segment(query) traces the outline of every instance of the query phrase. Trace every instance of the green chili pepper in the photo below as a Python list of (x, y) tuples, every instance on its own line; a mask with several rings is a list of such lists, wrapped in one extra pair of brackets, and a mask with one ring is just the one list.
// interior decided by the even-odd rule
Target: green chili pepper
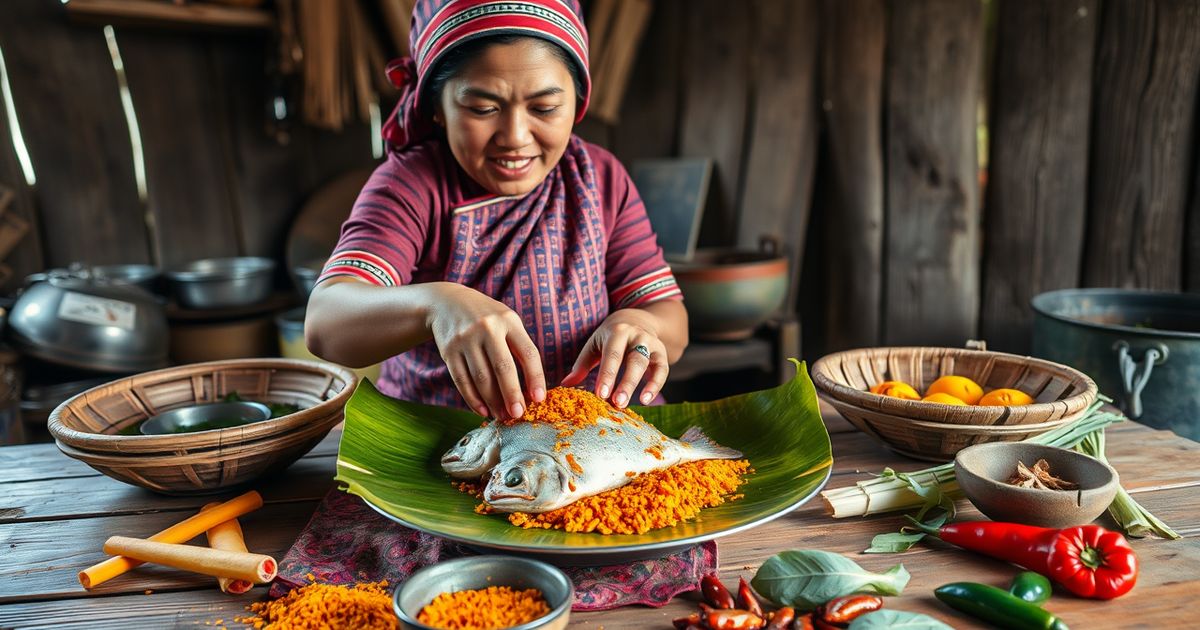
[(959, 582), (943, 585), (935, 590), (935, 595), (939, 600), (956, 609), (1004, 628), (1016, 630), (1068, 630), (1067, 625), (1049, 612), (996, 587), (976, 583)]
[(1008, 592), (1025, 601), (1039, 605), (1050, 599), (1052, 592), (1052, 586), (1048, 578), (1036, 572), (1026, 571), (1018, 574), (1012, 582)]

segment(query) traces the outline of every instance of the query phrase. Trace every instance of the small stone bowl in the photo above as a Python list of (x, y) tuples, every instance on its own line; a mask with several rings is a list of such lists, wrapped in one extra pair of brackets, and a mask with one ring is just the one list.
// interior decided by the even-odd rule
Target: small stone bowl
[(546, 615), (527, 623), (514, 626), (508, 630), (559, 630), (566, 628), (574, 598), (573, 584), (561, 570), (544, 562), (523, 558), (498, 555), (464, 557), (439, 563), (424, 568), (414, 573), (395, 591), (393, 606), (403, 628), (413, 630), (438, 630), (416, 620), (420, 611), (441, 593), (481, 589), (491, 586), (507, 586), (517, 589), (535, 588), (541, 591), (551, 611)]
[[(984, 514), (995, 521), (1020, 523), (1046, 527), (1061, 528), (1090, 523), (1108, 508), (1120, 487), (1118, 474), (1111, 466), (1078, 452), (1045, 445), (1017, 442), (994, 442), (971, 446), (958, 452), (953, 464), (959, 486), (970, 501)], [(1079, 490), (1052, 490), (1017, 487), (1006, 482), (1015, 472), (1018, 460), (1031, 468), (1040, 459), (1046, 459), (1052, 475), (1079, 485)]]

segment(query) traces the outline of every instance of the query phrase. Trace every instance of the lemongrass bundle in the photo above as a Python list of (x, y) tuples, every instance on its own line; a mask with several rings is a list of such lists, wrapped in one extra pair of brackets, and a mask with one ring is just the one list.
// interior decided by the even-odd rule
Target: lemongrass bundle
[[(828, 513), (835, 518), (865, 515), (921, 508), (928, 501), (914, 490), (914, 485), (925, 487), (940, 486), (942, 493), (953, 499), (962, 498), (962, 493), (957, 484), (952, 462), (909, 473), (895, 473), (889, 469), (875, 478), (859, 482), (854, 486), (823, 491), (821, 495)], [(1081, 442), (1089, 435), (1125, 418), (1119, 415), (1100, 411), (1103, 401), (1097, 401), (1077, 420), (1066, 425), (1031, 438), (1026, 441), (1064, 448), (1072, 448)]]
[[(1107, 511), (1129, 536), (1141, 538), (1152, 533), (1161, 537), (1171, 539), (1179, 539), (1180, 535), (1171, 528), (1140, 505), (1123, 487), (1119, 487), (1117, 494)], [(1108, 464), (1105, 454), (1105, 432), (1097, 431), (1087, 436), (1075, 446), (1075, 450)]]

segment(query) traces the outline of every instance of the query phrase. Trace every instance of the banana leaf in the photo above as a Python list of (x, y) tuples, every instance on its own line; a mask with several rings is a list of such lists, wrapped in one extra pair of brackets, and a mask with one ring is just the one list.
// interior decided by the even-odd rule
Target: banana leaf
[(606, 554), (644, 550), (667, 550), (742, 530), (778, 517), (813, 497), (827, 481), (832, 464), (830, 439), (820, 416), (815, 390), (803, 363), (796, 362), (797, 374), (790, 382), (774, 388), (703, 403), (685, 403), (633, 408), (670, 437), (677, 437), (694, 424), (720, 444), (741, 450), (755, 471), (741, 488), (744, 498), (704, 510), (696, 519), (639, 535), (607, 535), (514, 527), (503, 514), (481, 515), (473, 512), (478, 500), (455, 489), (440, 465), (440, 457), (466, 432), (481, 425), (481, 418), (469, 412), (388, 398), (364, 379), (346, 406), (344, 430), (339, 449), (336, 478), (349, 493), (362, 497), (368, 504), (404, 525), (474, 546), (529, 553)]

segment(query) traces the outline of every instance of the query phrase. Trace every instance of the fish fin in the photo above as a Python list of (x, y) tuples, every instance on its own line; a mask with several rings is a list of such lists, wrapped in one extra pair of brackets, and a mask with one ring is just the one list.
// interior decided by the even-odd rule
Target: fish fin
[(704, 455), (695, 459), (738, 459), (743, 457), (743, 453), (735, 449), (722, 446), (713, 441), (697, 426), (691, 426), (678, 440), (688, 444), (695, 450), (696, 455)]

